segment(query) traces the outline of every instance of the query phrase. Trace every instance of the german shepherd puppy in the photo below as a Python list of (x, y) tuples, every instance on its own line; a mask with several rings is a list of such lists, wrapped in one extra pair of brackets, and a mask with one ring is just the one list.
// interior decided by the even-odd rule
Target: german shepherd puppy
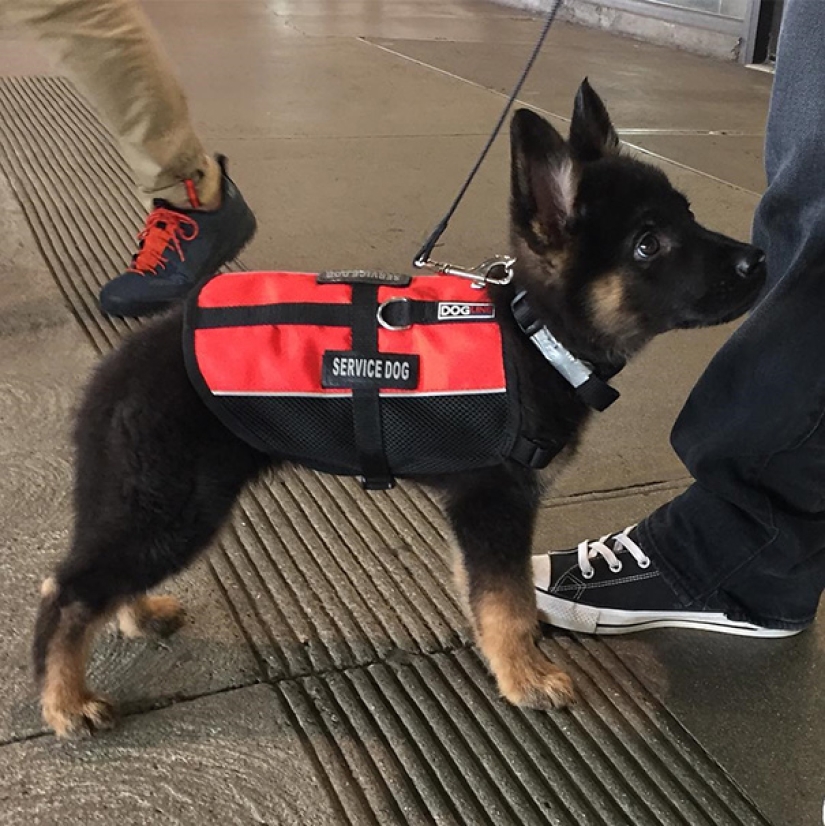
[[(517, 258), (512, 285), (492, 288), (502, 333), (531, 383), (522, 390), (532, 432), (566, 446), (565, 457), (573, 452), (589, 413), (570, 386), (515, 326), (508, 304), (518, 290), (526, 290), (533, 309), (571, 353), (605, 375), (611, 374), (656, 335), (671, 329), (715, 325), (738, 317), (752, 306), (765, 280), (762, 252), (698, 225), (687, 201), (658, 169), (620, 153), (619, 140), (601, 100), (585, 80), (577, 94), (568, 142), (538, 114), (522, 109), (514, 114), (511, 130), (511, 198), (512, 252)], [(93, 630), (113, 614), (127, 636), (170, 634), (182, 623), (182, 608), (172, 596), (148, 596), (146, 592), (191, 563), (216, 536), (245, 484), (280, 464), (279, 458), (260, 453), (231, 433), (208, 411), (187, 378), (181, 344), (182, 312), (177, 309), (140, 330), (103, 361), (86, 390), (76, 422), (75, 527), (70, 551), (43, 585), (32, 651), (45, 720), (61, 738), (112, 724), (112, 707), (86, 687), (85, 668)], [(549, 708), (564, 706), (574, 695), (569, 677), (547, 660), (536, 645), (537, 617), (530, 567), (531, 537), (545, 478), (521, 465), (505, 462), (493, 468), (420, 480), (440, 490), (457, 548), (457, 576), (477, 642), (505, 698), (518, 705)]]

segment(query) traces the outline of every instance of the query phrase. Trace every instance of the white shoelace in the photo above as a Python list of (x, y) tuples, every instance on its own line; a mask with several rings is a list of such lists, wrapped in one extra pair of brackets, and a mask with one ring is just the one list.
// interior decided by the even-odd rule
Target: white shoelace
[[(583, 579), (591, 579), (596, 572), (590, 562), (600, 556), (607, 561), (611, 572), (616, 573), (622, 571), (622, 562), (616, 555), (623, 550), (628, 551), (642, 570), (650, 567), (651, 561), (642, 550), (627, 534), (636, 526), (632, 524), (619, 533), (605, 535), (598, 540), (581, 542), (578, 547), (578, 561)], [(608, 540), (612, 540), (612, 548), (606, 544)]]

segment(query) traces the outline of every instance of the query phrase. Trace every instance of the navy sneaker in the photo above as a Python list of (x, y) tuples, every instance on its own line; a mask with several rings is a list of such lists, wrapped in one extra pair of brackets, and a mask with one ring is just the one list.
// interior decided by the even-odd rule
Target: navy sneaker
[(256, 229), (256, 218), (227, 174), (225, 157), (217, 156), (222, 172), (221, 205), (213, 211), (178, 208), (158, 199), (147, 218), (145, 227), (138, 237), (140, 244), (128, 270), (107, 283), (100, 292), (100, 307), (109, 315), (134, 317), (152, 314), (165, 309), (186, 295), (192, 287), (202, 279), (217, 272), (223, 264), (235, 257), (252, 238)]
[(618, 533), (606, 535), (595, 541), (583, 541), (576, 549), (534, 556), (532, 560), (539, 618), (550, 625), (578, 632), (597, 634), (624, 634), (652, 628), (688, 628), (754, 637), (784, 637), (796, 634), (799, 630), (771, 629), (729, 619), (720, 605), (712, 601), (704, 605), (682, 605), (650, 558), (645, 554), (632, 533), (634, 525)]

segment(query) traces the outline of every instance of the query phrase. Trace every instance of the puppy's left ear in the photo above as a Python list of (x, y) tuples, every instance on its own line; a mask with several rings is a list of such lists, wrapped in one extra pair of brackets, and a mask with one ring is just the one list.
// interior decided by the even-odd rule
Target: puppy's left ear
[(513, 227), (535, 252), (543, 254), (550, 250), (563, 248), (569, 241), (568, 222), (573, 210), (578, 181), (567, 143), (553, 126), (537, 114), (527, 109), (520, 109), (515, 112), (511, 124), (511, 221)]
[(582, 163), (594, 161), (611, 154), (618, 154), (620, 142), (617, 134), (612, 124), (604, 103), (585, 78), (577, 92), (571, 124), (569, 141), (572, 155), (575, 161)]

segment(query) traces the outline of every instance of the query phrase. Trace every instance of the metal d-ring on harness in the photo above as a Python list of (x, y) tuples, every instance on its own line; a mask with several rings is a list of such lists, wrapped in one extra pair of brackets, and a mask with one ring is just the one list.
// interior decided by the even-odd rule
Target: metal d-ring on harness
[[(506, 285), (512, 281), (515, 257), (500, 255), (486, 260), (474, 268), (465, 268), (432, 260), (430, 256), (491, 148), (505, 121), (507, 116), (536, 60), (559, 9), (561, 0), (555, 0), (549, 11), (537, 42), (484, 148), (453, 202), (415, 257), (412, 265), (419, 269), (427, 269), (473, 280), (473, 286), (480, 289), (488, 285)], [(575, 390), (580, 399), (595, 410), (604, 410), (618, 398), (619, 393), (595, 374), (591, 367), (571, 354), (532, 313), (526, 293), (522, 290), (512, 301), (512, 311), (519, 326), (546, 359)], [(384, 319), (382, 305), (378, 312), (378, 322), (388, 330), (405, 328), (393, 326)]]

